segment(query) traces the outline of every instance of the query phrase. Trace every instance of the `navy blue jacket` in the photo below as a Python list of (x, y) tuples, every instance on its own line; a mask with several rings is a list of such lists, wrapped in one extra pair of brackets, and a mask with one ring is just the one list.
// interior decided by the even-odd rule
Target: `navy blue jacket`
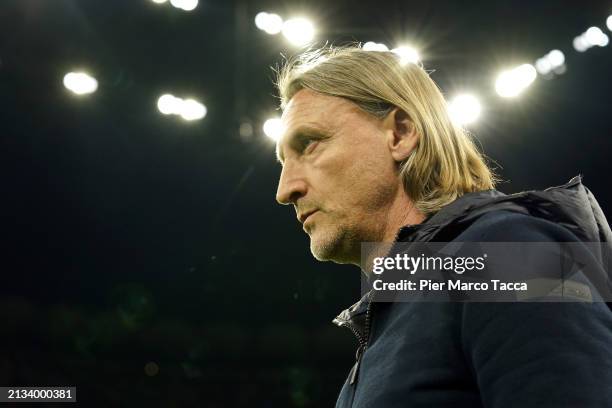
[[(374, 408), (443, 407), (612, 407), (612, 312), (605, 303), (472, 303), (450, 302), (443, 303), (407, 302), (383, 303), (373, 302), (367, 293), (360, 301), (334, 319), (335, 324), (350, 328), (359, 340), (356, 363), (341, 390), (336, 407)], [(580, 178), (574, 178), (568, 184), (543, 191), (505, 195), (494, 190), (468, 194), (447, 206), (423, 224), (405, 227), (398, 233), (398, 241), (529, 242), (610, 242), (612, 235), (604, 216), (592, 195), (581, 183)]]

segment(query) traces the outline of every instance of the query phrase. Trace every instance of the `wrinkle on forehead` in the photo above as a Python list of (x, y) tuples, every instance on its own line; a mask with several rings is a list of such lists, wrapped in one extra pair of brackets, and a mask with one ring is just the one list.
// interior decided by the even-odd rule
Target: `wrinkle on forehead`
[(306, 89), (302, 89), (294, 95), (287, 105), (282, 115), (281, 120), (283, 124), (283, 133), (276, 145), (276, 152), (277, 160), (282, 163), (283, 156), (281, 149), (283, 144), (287, 144), (292, 137), (304, 130), (309, 129), (328, 134), (332, 134), (347, 120), (346, 115), (354, 111), (352, 108), (358, 108), (353, 104), (341, 98), (322, 94)]

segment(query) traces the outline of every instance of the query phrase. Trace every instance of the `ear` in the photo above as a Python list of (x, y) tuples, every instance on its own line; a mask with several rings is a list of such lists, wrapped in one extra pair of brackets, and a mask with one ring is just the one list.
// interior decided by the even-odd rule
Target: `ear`
[(395, 108), (388, 114), (383, 123), (387, 140), (387, 145), (395, 162), (401, 162), (407, 158), (413, 152), (417, 145), (419, 138), (415, 128), (414, 124), (407, 113), (399, 108)]

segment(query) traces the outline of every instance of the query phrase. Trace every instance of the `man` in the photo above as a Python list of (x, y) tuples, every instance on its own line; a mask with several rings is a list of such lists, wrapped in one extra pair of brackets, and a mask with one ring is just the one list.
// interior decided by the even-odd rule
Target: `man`
[[(564, 186), (540, 192), (529, 192), (506, 196), (494, 189), (495, 178), (469, 137), (450, 120), (443, 96), (424, 70), (415, 64), (406, 65), (392, 52), (364, 51), (358, 48), (338, 48), (309, 53), (286, 65), (278, 77), (284, 132), (276, 148), (282, 167), (276, 201), (293, 205), (305, 232), (309, 235), (311, 252), (319, 260), (354, 264), (366, 270), (361, 260), (361, 242), (611, 242), (610, 228), (594, 198), (577, 177)], [(333, 321), (351, 330), (358, 340), (357, 360), (340, 393), (336, 407), (612, 407), (612, 314), (605, 303), (547, 303), (375, 302), (371, 292)]]

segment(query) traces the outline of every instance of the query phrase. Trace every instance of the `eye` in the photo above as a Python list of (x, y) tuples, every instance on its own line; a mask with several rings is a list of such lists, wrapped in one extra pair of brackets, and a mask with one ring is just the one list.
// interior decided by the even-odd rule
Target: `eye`
[(301, 145), (302, 154), (308, 154), (313, 152), (316, 148), (319, 143), (319, 139), (315, 137), (307, 137), (303, 139), (302, 138)]
[(313, 138), (306, 138), (302, 143), (302, 150), (304, 154), (310, 153), (315, 149), (318, 143), (318, 140)]

